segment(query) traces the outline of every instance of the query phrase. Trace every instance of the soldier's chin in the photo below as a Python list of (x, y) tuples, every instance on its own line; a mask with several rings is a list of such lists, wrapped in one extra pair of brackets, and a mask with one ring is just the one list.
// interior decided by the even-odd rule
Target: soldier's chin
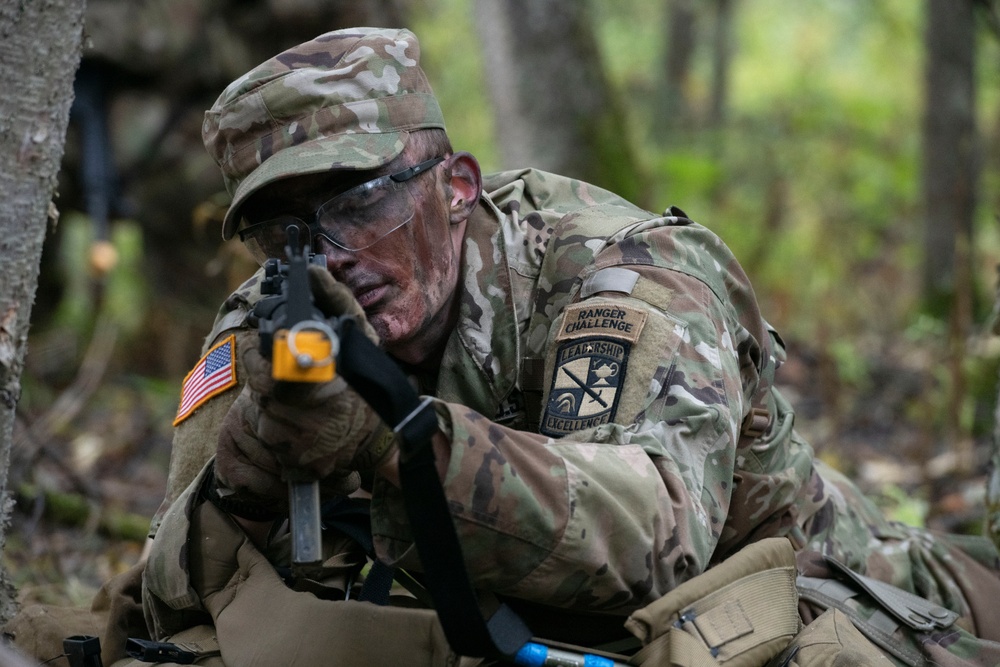
[(392, 321), (377, 315), (368, 319), (379, 337), (380, 347), (399, 361), (408, 364), (419, 364), (422, 360), (423, 350), (417, 342), (412, 330), (398, 320)]
[(390, 350), (393, 345), (401, 342), (407, 338), (407, 336), (401, 335), (400, 326), (392, 326), (392, 320), (383, 313), (378, 312), (367, 314), (369, 323), (378, 335), (381, 342), (381, 346)]

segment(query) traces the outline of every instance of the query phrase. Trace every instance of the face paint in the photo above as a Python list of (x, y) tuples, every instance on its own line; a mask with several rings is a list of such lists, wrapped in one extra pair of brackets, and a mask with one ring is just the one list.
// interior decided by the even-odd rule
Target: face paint
[[(450, 225), (446, 198), (439, 184), (439, 171), (435, 170), (421, 179), (410, 183), (412, 218), (369, 246), (359, 250), (349, 251), (335, 245), (319, 234), (313, 240), (313, 252), (326, 255), (328, 271), (352, 291), (388, 351), (402, 361), (417, 364), (440, 347), (450, 330), (453, 300), (458, 282), (460, 263), (460, 227)], [(319, 177), (301, 177), (259, 192), (245, 205), (256, 219), (279, 212), (294, 215), (315, 209), (317, 200), (327, 200), (332, 189), (330, 174)], [(404, 155), (386, 167), (387, 174), (409, 159)]]

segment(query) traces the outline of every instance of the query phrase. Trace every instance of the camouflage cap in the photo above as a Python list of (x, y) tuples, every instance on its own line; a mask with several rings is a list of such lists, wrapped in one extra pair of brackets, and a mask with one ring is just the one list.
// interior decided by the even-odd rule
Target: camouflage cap
[(206, 113), (202, 133), (205, 146), (221, 168), (232, 202), (223, 224), (223, 238), (232, 238), (239, 222), (239, 208), (249, 195), (274, 180), (337, 169), (374, 169), (390, 161), (403, 151), (409, 131), (426, 128), (445, 128), (441, 109), (419, 64), (419, 42), (413, 33), (404, 29), (354, 28), (330, 32), (286, 51), (265, 62), (230, 84)]

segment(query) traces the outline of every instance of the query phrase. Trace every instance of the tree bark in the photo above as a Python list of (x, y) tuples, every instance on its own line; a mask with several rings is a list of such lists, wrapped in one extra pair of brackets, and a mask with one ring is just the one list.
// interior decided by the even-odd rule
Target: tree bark
[(662, 85), (658, 86), (655, 113), (652, 124), (654, 137), (659, 144), (667, 144), (675, 132), (689, 128), (693, 125), (692, 106), (688, 90), (691, 65), (697, 42), (696, 37), (697, 17), (692, 0), (667, 0), (665, 29), (666, 35), (663, 54)]
[[(998, 397), (994, 410), (994, 420), (986, 487), (984, 529), (984, 534), (990, 538), (999, 551), (1000, 549), (1000, 397)], [(1000, 265), (998, 271), (991, 326), (992, 332), (995, 336), (1000, 336)]]
[(719, 128), (724, 124), (728, 105), (730, 66), (732, 60), (733, 44), (734, 0), (716, 0), (716, 13), (713, 40), (712, 78), (711, 93), (708, 114), (708, 125), (712, 128)]
[[(62, 155), (71, 102), (74, 75), (80, 61), (85, 0), (20, 0), (0, 3), (0, 90), (6, 91), (0, 97), (0, 202), (0, 265), (4, 274), (0, 284), (0, 550), (5, 543), (4, 531), (9, 520), (12, 500), (6, 484), (15, 409), (20, 393), (20, 382), (32, 306), (36, 290), (42, 246), (48, 220), (58, 218), (52, 200)], [(0, 570), (0, 620), (9, 620), (15, 609), (13, 590), (5, 570)]]
[(976, 205), (979, 166), (975, 114), (975, 41), (974, 0), (927, 0), (926, 9), (925, 46), (926, 50), (925, 113), (923, 130), (924, 254), (923, 290), (926, 307), (931, 314), (948, 321), (948, 348), (946, 361), (949, 378), (947, 405), (942, 436), (957, 455), (964, 472), (972, 466), (972, 442), (961, 426), (960, 414), (967, 392), (964, 364), (974, 308), (974, 283), (972, 274), (973, 222)]
[(970, 284), (960, 284), (960, 269), (969, 264), (969, 256), (960, 256), (971, 250), (972, 226), (977, 194), (978, 164), (975, 112), (975, 27), (973, 13), (974, 0), (927, 0), (925, 37), (926, 67), (923, 160), (923, 186), (925, 209), (925, 250), (923, 283), (925, 299), (932, 313), (941, 316), (947, 315), (958, 292), (969, 288)]
[(476, 0), (475, 7), (476, 22), (483, 48), (486, 81), (493, 106), (498, 143), (505, 168), (534, 167), (586, 180), (636, 201), (642, 193), (621, 107), (605, 75), (586, 2), (575, 0)]

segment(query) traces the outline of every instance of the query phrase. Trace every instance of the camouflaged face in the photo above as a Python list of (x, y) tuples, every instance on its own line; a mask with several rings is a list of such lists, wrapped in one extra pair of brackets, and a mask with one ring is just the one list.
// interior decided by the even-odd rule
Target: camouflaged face
[(223, 238), (232, 238), (237, 225), (239, 206), (250, 194), (266, 184), (283, 178), (338, 169), (373, 169), (390, 161), (402, 151), (409, 131), (427, 128), (445, 129), (441, 111), (419, 62), (420, 52), (418, 40), (409, 30), (358, 28), (330, 32), (273, 57), (229, 85), (204, 117), (203, 138), (206, 148), (219, 165), (233, 201), (223, 225)]

